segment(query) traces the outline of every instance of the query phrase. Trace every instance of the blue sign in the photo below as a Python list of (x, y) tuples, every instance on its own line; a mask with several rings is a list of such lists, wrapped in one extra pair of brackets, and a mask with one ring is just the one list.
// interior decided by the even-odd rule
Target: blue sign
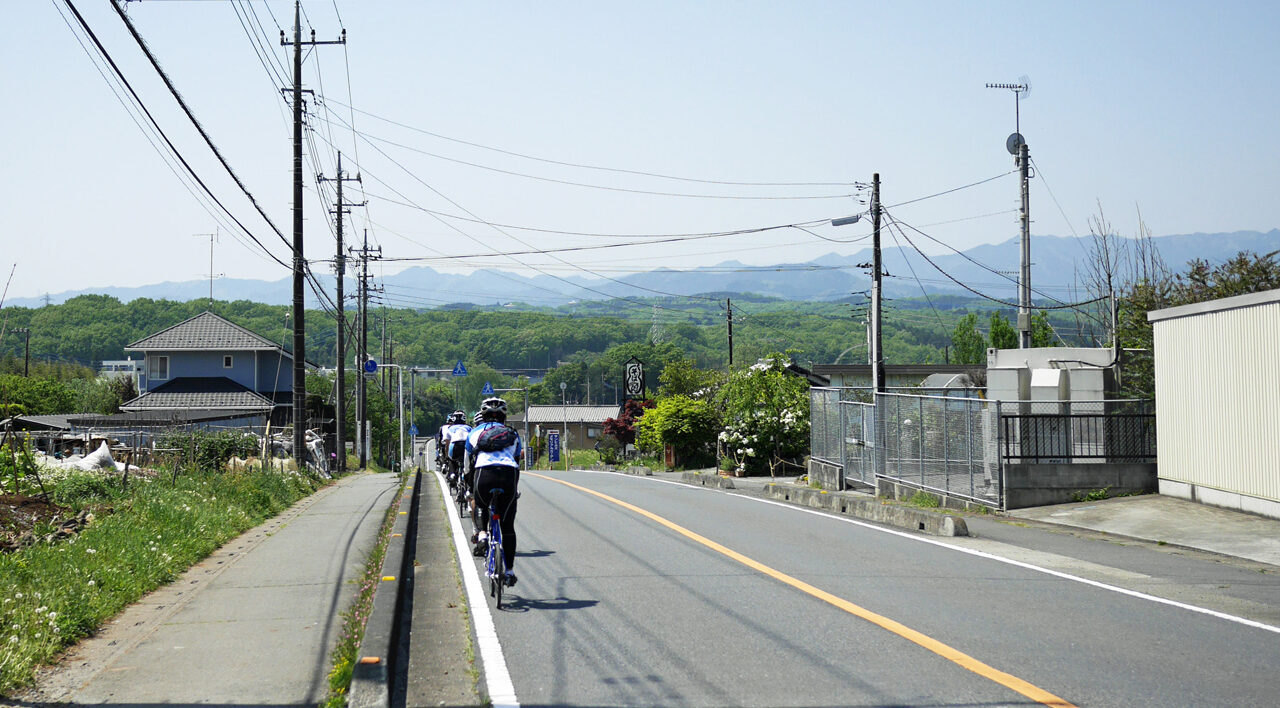
[(548, 454), (550, 462), (556, 462), (560, 461), (560, 431), (548, 431)]
[(419, 433), (418, 428), (415, 423), (409, 426), (409, 435), (416, 437)]
[(467, 371), (462, 361), (460, 359), (456, 364), (452, 372), (452, 376), (457, 377), (464, 377), (468, 375)]
[(376, 373), (378, 368), (377, 360), (370, 359), (363, 363), (363, 368), (365, 372), (370, 373)]
[(490, 382), (486, 382), (483, 387), (481, 391), (482, 395), (494, 395), (495, 391)]

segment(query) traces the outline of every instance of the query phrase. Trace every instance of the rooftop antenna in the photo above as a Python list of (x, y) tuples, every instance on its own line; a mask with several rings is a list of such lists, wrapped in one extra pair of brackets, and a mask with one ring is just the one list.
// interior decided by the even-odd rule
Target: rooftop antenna
[(209, 310), (212, 311), (214, 302), (213, 293), (213, 285), (215, 278), (224, 276), (226, 274), (215, 274), (214, 269), (214, 245), (216, 241), (220, 241), (220, 228), (215, 225), (215, 233), (193, 234), (197, 237), (208, 237), (210, 246), (209, 259), (210, 263), (209, 278)]

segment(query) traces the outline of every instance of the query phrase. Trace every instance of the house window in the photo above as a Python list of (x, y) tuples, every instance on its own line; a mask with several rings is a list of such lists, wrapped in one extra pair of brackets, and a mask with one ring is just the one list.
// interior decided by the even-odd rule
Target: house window
[(224, 368), (233, 368), (233, 357), (230, 355), (225, 355), (223, 359), (223, 364)]
[(169, 371), (169, 356), (153, 356), (149, 358), (149, 364), (148, 379), (153, 380), (160, 381), (168, 379)]
[(594, 438), (598, 437), (599, 431), (595, 428), (588, 428), (587, 433), (589, 438)]

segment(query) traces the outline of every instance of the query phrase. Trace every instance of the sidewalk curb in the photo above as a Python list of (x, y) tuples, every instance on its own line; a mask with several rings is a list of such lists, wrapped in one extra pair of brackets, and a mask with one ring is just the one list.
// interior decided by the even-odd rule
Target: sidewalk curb
[(705, 487), (713, 487), (721, 489), (734, 489), (736, 488), (731, 478), (718, 475), (707, 475), (688, 472), (682, 473), (682, 481), (687, 484), (698, 485)]
[(374, 598), (352, 672), (347, 705), (353, 708), (386, 708), (390, 706), (394, 680), (398, 670), (403, 604), (412, 594), (412, 568), (405, 565), (412, 563), (412, 553), (405, 553), (410, 530), (416, 523), (417, 506), (416, 501), (422, 474), (419, 470), (400, 496), (396, 518), (393, 523), (381, 570), (381, 579), (374, 591)]
[(766, 497), (803, 506), (828, 510), (837, 513), (913, 531), (939, 536), (969, 536), (964, 518), (955, 515), (910, 508), (867, 499), (853, 498), (847, 495), (806, 487), (774, 484), (770, 483), (763, 486), (763, 493)]

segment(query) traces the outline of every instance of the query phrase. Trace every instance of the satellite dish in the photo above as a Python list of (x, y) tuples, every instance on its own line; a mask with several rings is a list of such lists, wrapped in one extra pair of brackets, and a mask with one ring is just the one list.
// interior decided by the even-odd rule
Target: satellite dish
[(1012, 155), (1017, 155), (1025, 141), (1024, 137), (1018, 132), (1014, 132), (1006, 139), (1006, 150)]

